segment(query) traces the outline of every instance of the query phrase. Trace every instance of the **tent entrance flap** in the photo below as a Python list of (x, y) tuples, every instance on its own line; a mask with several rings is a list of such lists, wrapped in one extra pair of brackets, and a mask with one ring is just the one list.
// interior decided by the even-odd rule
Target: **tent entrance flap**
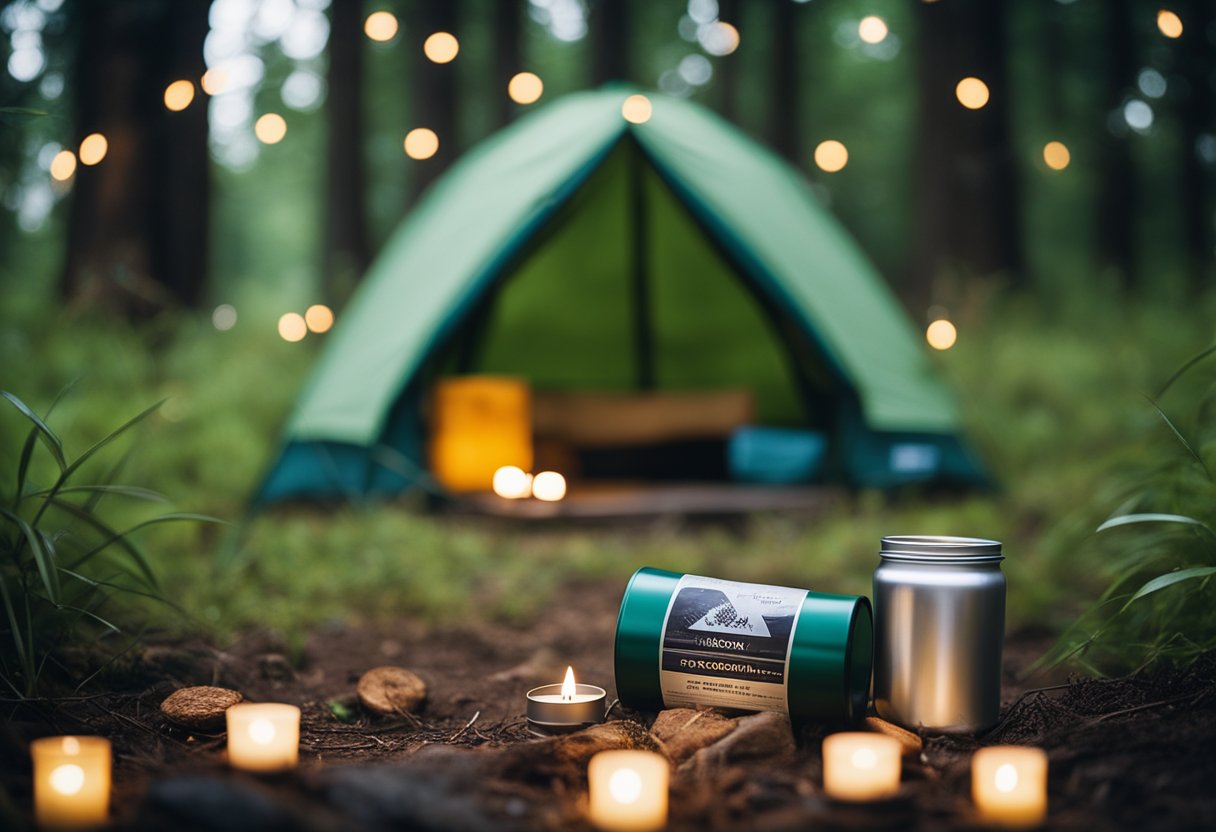
[(645, 160), (635, 140), (630, 135), (623, 150), (628, 154), (629, 196), (628, 206), (630, 214), (627, 220), (631, 229), (633, 311), (637, 370), (637, 388), (651, 391), (655, 386), (653, 323), (650, 299), (650, 273), (648, 204), (645, 190), (644, 171)]

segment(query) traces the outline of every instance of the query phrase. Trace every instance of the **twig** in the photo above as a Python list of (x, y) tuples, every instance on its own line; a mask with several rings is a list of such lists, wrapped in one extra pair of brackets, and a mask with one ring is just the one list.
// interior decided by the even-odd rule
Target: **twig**
[(1175, 704), (1186, 701), (1195, 701), (1206, 695), (1209, 691), (1203, 690), (1198, 693), (1141, 705), (1102, 715), (1089, 720), (1087, 724), (1095, 724), (1117, 716), (1122, 716), (1137, 712), (1167, 705)]
[(478, 709), (464, 727), (454, 734), (447, 740), (450, 744), (466, 733), (469, 729), (478, 719), (480, 715), (480, 711)]

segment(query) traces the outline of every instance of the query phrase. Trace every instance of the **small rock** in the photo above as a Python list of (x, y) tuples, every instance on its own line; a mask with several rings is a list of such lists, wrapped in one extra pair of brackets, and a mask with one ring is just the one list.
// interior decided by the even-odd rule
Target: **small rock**
[(658, 715), (651, 729), (652, 733), (663, 742), (670, 758), (677, 763), (682, 762), (700, 749), (716, 742), (737, 728), (737, 720), (728, 718), (712, 710), (698, 710), (683, 708), (662, 710)]
[(359, 680), (355, 689), (360, 701), (368, 709), (379, 714), (388, 715), (412, 712), (425, 700), (427, 693), (426, 683), (412, 671), (393, 666), (383, 666), (367, 671)]
[(257, 666), (262, 679), (274, 682), (294, 682), (296, 674), (289, 660), (283, 655), (279, 653), (267, 653), (256, 657)]
[(194, 686), (180, 689), (171, 694), (160, 705), (161, 712), (171, 720), (187, 727), (202, 730), (223, 728), (226, 708), (243, 701), (242, 693), (225, 688), (210, 686)]

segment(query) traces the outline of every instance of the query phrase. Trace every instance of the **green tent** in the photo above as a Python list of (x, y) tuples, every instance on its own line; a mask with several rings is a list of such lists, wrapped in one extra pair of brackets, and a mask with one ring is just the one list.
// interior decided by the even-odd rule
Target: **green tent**
[(762, 424), (812, 427), (828, 436), (828, 476), (860, 486), (886, 487), (915, 481), (980, 482), (984, 476), (960, 442), (957, 406), (932, 371), (920, 340), (876, 270), (795, 169), (702, 106), (654, 95), (652, 117), (638, 125), (622, 118), (622, 104), (631, 91), (617, 88), (571, 95), (530, 114), (472, 149), (430, 189), (388, 242), (340, 319), (287, 427), (283, 449), (260, 489), (259, 500), (394, 493), (426, 481), (426, 424), (421, 405), (436, 377), (469, 372), (522, 375), (537, 389), (610, 391), (746, 388), (754, 393)]

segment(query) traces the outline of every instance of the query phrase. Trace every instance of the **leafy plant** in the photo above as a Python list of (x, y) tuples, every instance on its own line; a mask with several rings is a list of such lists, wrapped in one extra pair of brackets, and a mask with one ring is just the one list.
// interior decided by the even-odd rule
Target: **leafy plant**
[[(1097, 528), (1097, 541), (1110, 569), (1111, 582), (1101, 598), (1068, 631), (1040, 664), (1056, 664), (1071, 659), (1096, 674), (1144, 667), (1160, 661), (1184, 665), (1216, 647), (1216, 478), (1205, 458), (1205, 450), (1216, 443), (1216, 426), (1211, 417), (1216, 410), (1216, 388), (1209, 384), (1200, 397), (1194, 429), (1187, 431), (1150, 398), (1150, 404), (1163, 425), (1167, 445), (1153, 463), (1130, 473), (1131, 494), (1117, 511)], [(1215, 346), (1194, 357), (1173, 374), (1157, 395), (1158, 400), (1199, 363), (1216, 352)]]
[[(133, 537), (141, 529), (161, 523), (186, 520), (220, 522), (203, 515), (172, 512), (141, 519), (120, 531), (99, 513), (99, 503), (107, 496), (162, 503), (167, 500), (158, 492), (114, 482), (128, 457), (124, 454), (100, 483), (80, 483), (81, 473), (87, 464), (157, 409), (160, 403), (143, 410), (72, 460), (67, 456), (63, 442), (46, 421), (12, 393), (0, 390), (0, 394), (30, 424), (13, 472), (0, 472), (0, 604), (4, 610), (0, 622), (0, 680), (18, 697), (35, 697), (47, 667), (55, 667), (71, 678), (73, 674), (61, 659), (64, 649), (123, 632), (109, 617), (107, 601), (116, 593), (134, 594), (163, 601), (151, 563)], [(36, 469), (48, 472), (49, 485), (37, 485), (32, 474)]]

